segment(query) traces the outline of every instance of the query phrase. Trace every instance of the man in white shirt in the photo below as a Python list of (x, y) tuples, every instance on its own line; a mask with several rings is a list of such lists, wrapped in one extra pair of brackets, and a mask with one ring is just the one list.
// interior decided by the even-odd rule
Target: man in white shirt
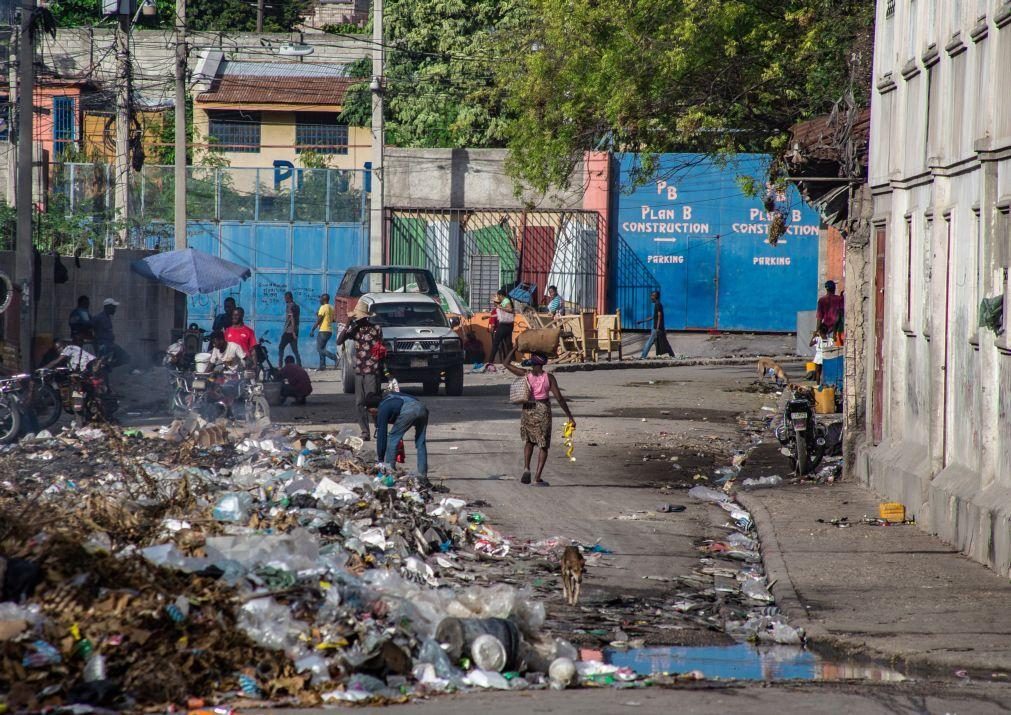
[(66, 366), (75, 371), (83, 371), (87, 369), (90, 363), (97, 358), (82, 348), (81, 345), (82, 340), (81, 336), (76, 336), (73, 342), (66, 340), (57, 340), (57, 347), (60, 352), (58, 357), (44, 367), (50, 369), (60, 366)]
[(226, 341), (223, 332), (218, 331), (212, 334), (211, 338), (213, 347), (211, 354), (210, 361), (211, 365), (221, 365), (227, 370), (232, 371), (236, 371), (240, 370), (244, 367), (247, 357), (246, 353), (240, 345), (236, 343)]

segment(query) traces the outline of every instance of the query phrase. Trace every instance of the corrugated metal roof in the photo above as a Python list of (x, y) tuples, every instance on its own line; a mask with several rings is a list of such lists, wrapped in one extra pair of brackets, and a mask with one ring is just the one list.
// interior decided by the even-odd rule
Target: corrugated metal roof
[(272, 77), (295, 78), (339, 78), (348, 77), (348, 71), (346, 66), (342, 64), (333, 64), (298, 62), (272, 62), (238, 61), (226, 60), (219, 71), (219, 77)]
[(195, 100), (199, 103), (253, 104), (272, 104), (301, 106), (324, 105), (342, 105), (349, 87), (362, 80), (349, 77), (346, 65), (297, 62), (224, 61), (219, 69), (210, 89), (197, 95)]
[(306, 107), (317, 105), (342, 105), (349, 87), (360, 80), (349, 78), (284, 78), (248, 75), (239, 77), (226, 77), (215, 81), (210, 90), (196, 96), (197, 103), (254, 104), (258, 105), (267, 104), (290, 105)]

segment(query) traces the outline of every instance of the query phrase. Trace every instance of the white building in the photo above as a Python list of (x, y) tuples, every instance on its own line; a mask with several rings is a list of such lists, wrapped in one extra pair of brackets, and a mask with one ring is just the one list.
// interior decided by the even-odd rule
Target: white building
[[(920, 525), (1005, 575), (1011, 563), (1011, 335), (978, 327), (979, 304), (983, 298), (1009, 294), (1008, 268), (1011, 263), (1011, 0), (877, 0), (869, 180), (874, 208), (870, 253), (872, 282), (867, 293), (867, 439), (856, 462), (856, 470), (874, 490), (904, 504)], [(1005, 317), (1011, 308), (1005, 297)]]

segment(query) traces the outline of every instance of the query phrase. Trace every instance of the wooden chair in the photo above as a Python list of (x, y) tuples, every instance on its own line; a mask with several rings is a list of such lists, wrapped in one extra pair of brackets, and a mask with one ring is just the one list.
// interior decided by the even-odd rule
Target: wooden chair
[(597, 315), (595, 328), (596, 334), (596, 345), (593, 356), (593, 362), (597, 360), (600, 354), (606, 353), (608, 361), (612, 360), (612, 352), (617, 352), (619, 361), (623, 359), (622, 354), (622, 340), (620, 310), (612, 315)]

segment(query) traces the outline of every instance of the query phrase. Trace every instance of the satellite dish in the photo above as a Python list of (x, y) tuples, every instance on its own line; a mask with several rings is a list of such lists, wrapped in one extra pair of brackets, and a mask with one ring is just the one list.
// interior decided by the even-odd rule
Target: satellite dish
[(307, 56), (313, 54), (314, 50), (313, 46), (303, 43), (283, 43), (278, 50), (278, 54), (282, 56)]
[(14, 286), (9, 276), (0, 270), (0, 313), (2, 313), (10, 307), (14, 293)]

